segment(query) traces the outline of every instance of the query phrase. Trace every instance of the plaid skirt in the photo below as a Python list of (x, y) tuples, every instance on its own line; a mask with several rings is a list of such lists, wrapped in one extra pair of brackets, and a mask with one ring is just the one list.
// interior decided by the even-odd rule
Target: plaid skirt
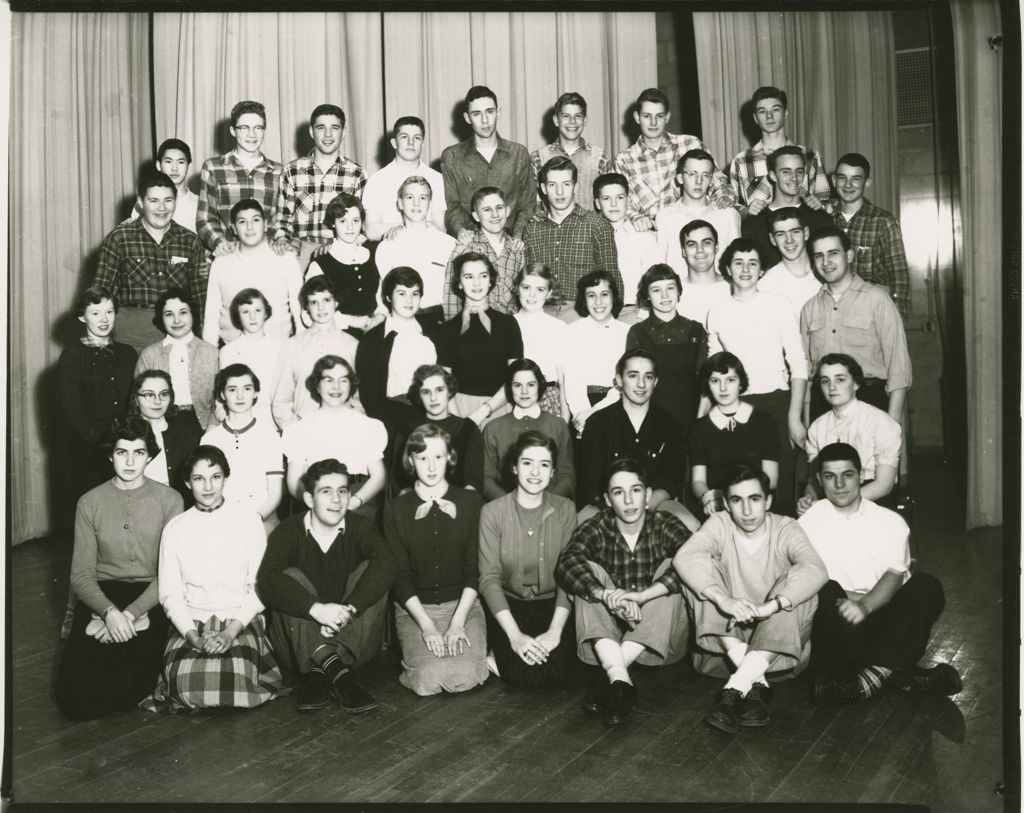
[[(194, 650), (173, 626), (164, 651), (164, 663), (155, 691), (138, 705), (149, 711), (192, 712), (206, 708), (229, 707), (252, 708), (276, 697), (280, 690), (282, 681), (281, 672), (269, 644), (262, 617), (258, 615), (239, 634), (229, 650), (222, 654), (210, 654)], [(199, 633), (224, 630), (228, 623), (214, 616), (206, 622), (195, 622)]]

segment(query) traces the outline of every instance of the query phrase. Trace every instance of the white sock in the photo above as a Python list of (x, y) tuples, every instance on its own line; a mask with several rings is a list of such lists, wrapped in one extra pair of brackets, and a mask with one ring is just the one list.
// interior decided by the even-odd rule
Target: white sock
[(754, 683), (762, 679), (768, 668), (769, 662), (764, 653), (756, 651), (748, 651), (734, 673), (727, 682), (725, 688), (736, 689), (745, 697)]
[(621, 643), (620, 648), (624, 664), (627, 668), (634, 662), (645, 649), (643, 645), (635, 641), (626, 640)]
[(720, 639), (726, 652), (728, 658), (734, 667), (739, 667), (747, 651), (747, 643), (738, 639), (722, 635)]
[(599, 639), (593, 643), (595, 652), (601, 665), (606, 672), (610, 683), (617, 680), (632, 684), (623, 656), (622, 645), (610, 639)]

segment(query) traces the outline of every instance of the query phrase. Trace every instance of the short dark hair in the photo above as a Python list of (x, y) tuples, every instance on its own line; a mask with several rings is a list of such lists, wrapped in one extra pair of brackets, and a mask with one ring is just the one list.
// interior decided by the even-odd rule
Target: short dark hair
[(319, 358), (314, 364), (310, 372), (305, 379), (304, 384), (312, 399), (316, 404), (322, 404), (322, 398), (318, 390), (318, 386), (323, 373), (341, 365), (346, 370), (350, 383), (349, 404), (355, 399), (358, 391), (358, 379), (352, 365), (343, 357), (331, 354), (327, 354)]
[(826, 462), (835, 462), (840, 461), (852, 463), (858, 471), (862, 471), (862, 462), (859, 454), (855, 447), (844, 442), (834, 442), (827, 445), (820, 449), (817, 459), (819, 467)]
[(453, 271), (451, 285), (451, 291), (462, 300), (466, 297), (461, 284), (461, 273), (466, 263), (473, 262), (483, 262), (488, 271), (491, 290), (496, 285), (498, 277), (496, 269), (488, 257), (478, 252), (470, 251), (456, 257), (452, 262), (453, 266)]
[(182, 140), (177, 138), (168, 138), (163, 141), (158, 148), (157, 153), (157, 162), (163, 160), (166, 152), (170, 150), (177, 150), (183, 153), (188, 163), (192, 164), (192, 153), (188, 144)]
[(788, 98), (786, 92), (774, 86), (763, 86), (754, 91), (751, 102), (755, 109), (757, 104), (764, 99), (776, 99), (780, 101), (784, 109), (788, 111)]
[(147, 369), (137, 374), (134, 378), (131, 385), (132, 401), (129, 407), (130, 414), (138, 414), (138, 405), (137, 400), (140, 389), (145, 380), (152, 378), (158, 378), (164, 381), (170, 394), (170, 398), (168, 406), (168, 414), (173, 412), (175, 404), (175, 397), (173, 385), (170, 375), (167, 371), (156, 369)]
[(623, 187), (628, 194), (629, 186), (628, 181), (623, 173), (615, 172), (608, 172), (598, 176), (593, 183), (593, 195), (596, 200), (605, 186), (618, 185)]
[(679, 275), (670, 265), (663, 263), (656, 263), (648, 268), (643, 274), (638, 284), (636, 295), (637, 303), (648, 309), (652, 308), (648, 288), (652, 283), (666, 280), (675, 282), (679, 293), (682, 293), (682, 283)]
[(119, 304), (115, 295), (103, 286), (93, 285), (88, 288), (77, 297), (75, 304), (75, 312), (77, 316), (83, 316), (87, 308), (91, 305), (96, 305), (101, 303), (105, 299), (110, 301), (113, 305), (115, 312), (119, 309)]
[(670, 109), (670, 103), (667, 94), (659, 88), (652, 87), (643, 90), (637, 98), (635, 105), (638, 112), (643, 103), (648, 102), (661, 104), (665, 109), (667, 113)]
[(156, 457), (160, 451), (160, 447), (156, 439), (151, 426), (148, 421), (138, 415), (130, 415), (123, 418), (114, 419), (107, 433), (102, 448), (111, 456), (118, 441), (123, 440), (132, 442), (140, 440), (144, 441), (148, 457), (151, 459)]
[(741, 360), (731, 352), (721, 351), (709, 356), (702, 365), (699, 374), (702, 392), (714, 401), (710, 389), (710, 378), (712, 374), (726, 374), (731, 370), (738, 376), (740, 386), (739, 393), (745, 393), (749, 386), (749, 377)]
[(841, 365), (845, 367), (857, 386), (862, 387), (865, 383), (865, 376), (862, 367), (858, 361), (850, 355), (843, 353), (827, 353), (820, 358), (816, 370), (817, 377), (820, 377), (822, 367), (827, 364), (830, 365)]
[(556, 171), (570, 171), (574, 185), (578, 178), (578, 170), (575, 164), (569, 156), (563, 155), (556, 155), (548, 160), (540, 169), (538, 173), (538, 184), (542, 185), (546, 183), (549, 173)]
[(775, 228), (776, 224), (784, 220), (792, 219), (796, 219), (802, 228), (807, 226), (806, 219), (798, 207), (788, 206), (773, 210), (767, 210), (768, 214), (767, 218), (768, 222), (769, 233)]
[(736, 254), (740, 252), (755, 252), (761, 266), (762, 275), (767, 270), (766, 266), (764, 253), (759, 245), (752, 239), (743, 237), (739, 237), (730, 242), (728, 246), (725, 248), (719, 261), (719, 268), (723, 277), (731, 282), (731, 276), (729, 270), (729, 265)]
[(346, 117), (344, 112), (339, 106), (328, 103), (316, 105), (310, 116), (310, 127), (314, 126), (317, 119), (321, 116), (334, 116), (339, 119), (343, 131), (346, 125)]
[(425, 423), (414, 429), (410, 434), (405, 444), (402, 457), (403, 467), (408, 474), (415, 475), (415, 471), (413, 463), (413, 457), (426, 449), (426, 440), (430, 438), (441, 438), (445, 442), (448, 452), (448, 470), (452, 469), (457, 461), (457, 456), (452, 444), (450, 434), (438, 425), (431, 423)]
[(329, 202), (325, 210), (324, 217), (324, 227), (333, 232), (336, 221), (344, 216), (348, 210), (354, 208), (358, 210), (361, 220), (365, 222), (366, 217), (364, 207), (359, 198), (347, 193), (339, 193)]
[(381, 299), (386, 308), (390, 309), (392, 305), (394, 290), (399, 286), (410, 288), (418, 288), (422, 297), (424, 285), (421, 275), (413, 268), (406, 266), (396, 266), (387, 273), (381, 283)]
[(305, 491), (312, 494), (321, 478), (325, 476), (339, 474), (345, 476), (347, 482), (350, 476), (346, 465), (333, 457), (313, 462), (301, 476), (300, 480)]
[(163, 321), (163, 311), (168, 302), (173, 299), (177, 299), (187, 306), (194, 321), (197, 317), (197, 312), (196, 305), (192, 296), (186, 289), (177, 286), (170, 287), (160, 294), (154, 305), (154, 312), (153, 323), (157, 328), (166, 335), (167, 331)]
[(582, 95), (574, 91), (570, 91), (560, 95), (556, 101), (554, 107), (556, 114), (560, 113), (564, 106), (569, 105), (576, 105), (580, 107), (584, 116), (587, 116), (587, 103)]
[(201, 444), (193, 449), (186, 458), (179, 470), (185, 483), (188, 485), (197, 462), (204, 461), (211, 465), (220, 466), (225, 478), (230, 477), (231, 469), (225, 454), (219, 447), (209, 444)]
[(238, 215), (243, 211), (251, 210), (256, 211), (265, 218), (265, 211), (263, 207), (258, 201), (253, 198), (245, 198), (240, 200), (232, 206), (229, 216), (229, 223), (233, 226)]
[(814, 244), (819, 240), (835, 237), (839, 239), (844, 252), (850, 251), (852, 245), (848, 234), (841, 228), (832, 224), (827, 224), (816, 227), (812, 230), (807, 240), (808, 254), (812, 254), (814, 249)]
[(706, 228), (710, 230), (714, 239), (716, 247), (719, 241), (719, 237), (717, 229), (710, 223), (701, 219), (696, 219), (689, 222), (681, 228), (679, 236), (681, 246), (687, 237), (694, 231), (700, 228)]
[(723, 493), (728, 499), (730, 487), (751, 480), (755, 480), (759, 482), (766, 497), (771, 494), (770, 480), (767, 474), (761, 469), (756, 469), (746, 465), (736, 465), (729, 470), (723, 482)]
[(618, 458), (607, 467), (603, 481), (605, 485), (606, 494), (611, 480), (614, 475), (621, 472), (627, 472), (636, 474), (642, 485), (647, 488), (648, 482), (648, 474), (646, 469), (639, 460), (628, 456)]
[(418, 128), (423, 136), (425, 136), (425, 125), (422, 119), (416, 116), (408, 115), (397, 118), (392, 129), (392, 137), (396, 139), (400, 129), (405, 126), (414, 126)]
[(789, 144), (778, 148), (768, 155), (767, 160), (767, 168), (769, 172), (774, 172), (779, 159), (786, 156), (795, 156), (801, 158), (806, 168), (807, 159), (802, 148), (796, 145)]
[(503, 202), (507, 202), (505, 193), (501, 188), (494, 186), (483, 186), (476, 190), (471, 197), (471, 211), (475, 209), (482, 199), (490, 195), (496, 195), (500, 196)]
[(229, 307), (229, 312), (231, 324), (239, 331), (244, 332), (240, 316), (240, 306), (252, 303), (258, 299), (262, 301), (265, 309), (266, 318), (269, 319), (273, 312), (271, 305), (264, 294), (259, 290), (255, 288), (245, 288), (238, 292), (233, 298)]
[(464, 104), (467, 109), (472, 102), (480, 98), (490, 98), (497, 107), (498, 104), (496, 94), (488, 87), (481, 85), (475, 85), (469, 89), (464, 100)]
[(309, 309), (309, 299), (314, 295), (318, 293), (325, 292), (330, 293), (337, 303), (337, 297), (333, 285), (327, 276), (320, 274), (307, 279), (299, 291), (299, 299), (302, 309), (308, 313)]
[(623, 306), (622, 296), (609, 273), (602, 270), (598, 270), (587, 273), (578, 281), (575, 302), (575, 311), (580, 317), (585, 318), (589, 315), (586, 302), (586, 289), (599, 286), (602, 282), (606, 283), (611, 290), (613, 303), (612, 308), (613, 317), (617, 317)]
[(260, 380), (253, 370), (247, 365), (242, 363), (233, 363), (219, 370), (216, 376), (214, 386), (214, 395), (216, 400), (222, 404), (225, 404), (223, 393), (229, 379), (244, 376), (249, 376), (253, 384), (254, 391), (258, 396), (261, 386)]
[(546, 433), (536, 430), (528, 430), (519, 434), (507, 457), (509, 468), (517, 463), (519, 458), (524, 451), (531, 448), (544, 448), (549, 451), (552, 461), (552, 467), (557, 469), (558, 461), (558, 447), (556, 442)]
[(520, 372), (526, 371), (533, 374), (538, 384), (538, 401), (542, 398), (546, 390), (547, 383), (538, 363), (528, 358), (521, 358), (513, 361), (506, 366), (504, 381), (504, 391), (509, 404), (513, 404), (512, 389), (512, 383), (515, 375)]
[(702, 149), (691, 149), (686, 152), (677, 162), (675, 171), (677, 175), (683, 173), (686, 162), (690, 160), (706, 160), (711, 162), (714, 168), (716, 165), (714, 157), (708, 152)]
[(457, 380), (453, 373), (438, 364), (426, 364), (418, 366), (414, 372), (408, 393), (408, 398), (413, 405), (423, 406), (419, 391), (426, 379), (435, 376), (441, 376), (449, 392), (449, 397), (453, 397), (458, 391), (458, 385)]
[(248, 114), (256, 114), (261, 117), (265, 127), (267, 119), (265, 106), (259, 102), (249, 100), (240, 101), (234, 105), (230, 113), (230, 121), (231, 127), (235, 127), (241, 116)]
[(167, 174), (154, 168), (148, 167), (141, 172), (138, 184), (136, 189), (138, 198), (144, 198), (148, 191), (153, 188), (166, 188), (172, 191), (173, 195), (176, 199), (177, 193), (177, 189), (174, 183)]
[(615, 372), (616, 376), (620, 376), (624, 373), (626, 365), (629, 361), (635, 358), (645, 359), (651, 363), (654, 374), (657, 375), (657, 363), (653, 354), (649, 351), (642, 348), (633, 348), (624, 352), (615, 363)]
[(852, 152), (843, 155), (837, 162), (836, 167), (838, 168), (839, 164), (845, 164), (848, 166), (864, 169), (865, 181), (870, 177), (870, 164), (868, 160), (863, 154)]

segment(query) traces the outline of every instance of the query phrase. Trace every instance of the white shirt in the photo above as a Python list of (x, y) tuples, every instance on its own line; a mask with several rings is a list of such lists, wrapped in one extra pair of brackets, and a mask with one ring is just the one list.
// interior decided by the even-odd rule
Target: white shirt
[(638, 232), (630, 221), (625, 220), (612, 224), (617, 252), (618, 265), (623, 283), (623, 305), (635, 305), (637, 301), (637, 292), (640, 281), (644, 273), (650, 266), (663, 261), (654, 232), (650, 231)]
[(567, 324), (561, 320), (542, 311), (531, 313), (520, 310), (513, 316), (519, 324), (524, 348), (523, 357), (533, 360), (540, 368), (547, 382), (558, 382), (557, 368), (562, 366), (563, 374), (566, 367), (566, 358)]
[(658, 211), (655, 220), (660, 261), (669, 264), (684, 280), (689, 270), (682, 252), (680, 242), (680, 230), (693, 220), (704, 220), (714, 227), (718, 236), (715, 268), (718, 269), (718, 263), (726, 247), (735, 239), (741, 236), (741, 220), (738, 211), (731, 207), (720, 209), (714, 206), (697, 207), (685, 205), (681, 198)]
[(824, 446), (837, 442), (844, 442), (854, 447), (860, 456), (862, 465), (861, 482), (875, 479), (877, 465), (882, 464), (898, 467), (901, 444), (902, 427), (885, 412), (863, 401), (855, 400), (843, 407), (841, 414), (832, 409), (815, 419), (808, 428), (805, 448), (809, 462), (814, 460)]
[(768, 270), (765, 275), (758, 283), (758, 290), (762, 292), (773, 293), (786, 297), (792, 305), (798, 320), (803, 305), (817, 294), (821, 288), (821, 283), (810, 270), (804, 277), (796, 277), (788, 271), (784, 263), (780, 262)]
[(387, 432), (382, 422), (369, 417), (353, 408), (335, 409), (324, 409), (320, 408), (285, 429), (282, 437), (284, 450), (289, 465), (298, 465), (303, 472), (314, 462), (329, 458), (334, 458), (345, 464), (351, 474), (365, 475), (369, 473), (369, 465), (383, 458), (387, 439)]
[(385, 321), (384, 330), (385, 337), (392, 332), (396, 333), (388, 365), (387, 388), (387, 397), (391, 398), (407, 394), (417, 367), (436, 363), (437, 357), (435, 344), (423, 334), (420, 324), (416, 320), (408, 321), (388, 316)]
[(153, 432), (159, 448), (159, 453), (147, 463), (144, 473), (147, 478), (169, 486), (169, 475), (167, 467), (167, 460), (163, 438), (163, 434), (168, 428), (166, 418), (161, 418), (156, 424), (152, 424)]
[(677, 313), (706, 327), (708, 313), (714, 306), (731, 298), (731, 289), (728, 282), (720, 278), (709, 284), (687, 284), (687, 278), (684, 273), (681, 277), (683, 282), (682, 292), (677, 308)]
[(592, 408), (586, 393), (587, 386), (612, 387), (607, 396), (592, 409), (599, 409), (619, 399), (619, 393), (614, 387), (615, 366), (625, 350), (626, 340), (630, 325), (617, 319), (610, 319), (600, 324), (589, 316), (567, 325), (566, 336), (566, 397), (571, 413), (577, 415)]
[(421, 275), (424, 285), (420, 308), (426, 308), (441, 305), (446, 266), (457, 241), (445, 232), (429, 228), (411, 230), (403, 229), (394, 239), (382, 241), (377, 248), (375, 259), (376, 265), (382, 279), (392, 269), (399, 266), (407, 266), (415, 269)]
[(219, 366), (222, 370), (229, 365), (239, 363), (247, 365), (259, 379), (260, 390), (252, 413), (262, 422), (272, 424), (273, 418), (271, 407), (279, 372), (278, 367), (285, 340), (258, 334), (242, 334), (222, 347), (219, 354)]
[(369, 239), (379, 239), (383, 232), (395, 225), (402, 225), (402, 217), (396, 206), (399, 187), (408, 178), (417, 174), (427, 180), (432, 193), (428, 218), (443, 232), (444, 228), (445, 198), (443, 176), (421, 161), (418, 166), (410, 168), (393, 161), (369, 176), (362, 193), (361, 200), (366, 213), (366, 229)]
[(868, 593), (888, 570), (902, 573), (904, 584), (909, 578), (910, 557), (909, 544), (909, 528), (900, 515), (863, 498), (857, 510), (848, 514), (840, 513), (828, 499), (818, 500), (798, 521), (826, 566), (829, 578), (839, 583), (847, 592)]
[[(172, 221), (194, 233), (198, 232), (196, 223), (199, 195), (187, 189), (184, 193), (180, 193), (176, 199), (175, 210), (172, 216)], [(137, 202), (130, 215), (130, 220), (137, 220), (141, 215)]]
[(754, 297), (742, 302), (732, 297), (714, 306), (708, 313), (707, 322), (709, 355), (726, 350), (737, 356), (742, 362), (748, 375), (750, 395), (790, 389), (790, 378), (807, 380), (808, 365), (801, 338), (797, 319), (788, 301), (779, 295), (758, 292)]
[(240, 504), (252, 511), (257, 511), (267, 498), (267, 477), (273, 475), (284, 476), (282, 441), (271, 419), (256, 418), (250, 425), (241, 430), (232, 430), (222, 423), (207, 430), (202, 437), (201, 443), (215, 446), (223, 451), (229, 463), (231, 474), (225, 481), (224, 496), (226, 500)]
[(175, 403), (182, 406), (192, 406), (193, 400), (189, 379), (189, 369), (188, 346), (194, 338), (194, 334), (190, 333), (182, 339), (176, 339), (168, 335), (162, 341), (162, 346), (170, 348), (169, 357), (169, 372), (175, 397)]
[(317, 325), (286, 340), (277, 369), (277, 382), (273, 392), (272, 412), (275, 421), (282, 430), (291, 423), (318, 409), (318, 405), (311, 397), (305, 385), (305, 380), (318, 360), (325, 355), (337, 355), (345, 359), (354, 369), (357, 340), (333, 324)]
[(159, 598), (168, 618), (182, 636), (194, 627), (194, 621), (206, 621), (213, 616), (225, 621), (235, 619), (246, 626), (264, 606), (255, 592), (256, 575), (266, 547), (266, 535), (258, 513), (226, 501), (213, 512), (204, 512), (195, 507), (171, 519), (164, 528), (160, 544), (158, 578)]
[(226, 343), (238, 337), (241, 332), (231, 324), (230, 305), (235, 296), (244, 288), (255, 288), (262, 293), (271, 307), (272, 314), (263, 327), (268, 336), (285, 339), (292, 335), (292, 323), (294, 319), (296, 332), (304, 330), (300, 317), (301, 309), (298, 297), (303, 280), (295, 253), (276, 255), (266, 241), (254, 250), (246, 251), (239, 249), (229, 254), (215, 258), (210, 266), (202, 338), (216, 347), (220, 338)]

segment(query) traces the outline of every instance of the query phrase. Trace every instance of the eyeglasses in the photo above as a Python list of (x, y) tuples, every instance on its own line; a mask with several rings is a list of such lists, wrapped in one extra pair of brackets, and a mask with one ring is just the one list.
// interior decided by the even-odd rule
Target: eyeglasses
[(142, 398), (150, 402), (153, 402), (170, 400), (171, 396), (171, 392), (167, 390), (158, 392), (144, 391), (138, 393), (138, 397)]

